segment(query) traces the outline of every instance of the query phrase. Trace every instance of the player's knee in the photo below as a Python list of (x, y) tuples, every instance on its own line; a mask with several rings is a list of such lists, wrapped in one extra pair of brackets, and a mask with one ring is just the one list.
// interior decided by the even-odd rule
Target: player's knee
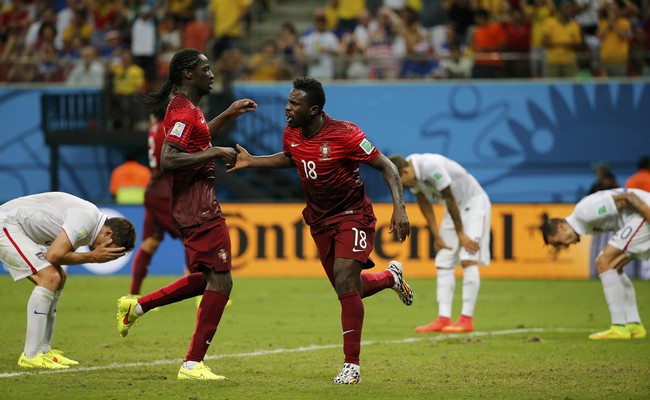
[(63, 283), (65, 282), (65, 278), (60, 274), (60, 268), (58, 269), (53, 266), (50, 266), (39, 271), (39, 278), (37, 284), (46, 288), (53, 292), (61, 288)]
[(461, 266), (464, 268), (472, 266), (477, 265), (477, 262), (472, 260), (462, 260), (461, 262)]
[(149, 238), (144, 239), (141, 245), (141, 249), (147, 253), (150, 254), (154, 254), (157, 250), (160, 244), (160, 241), (155, 238), (151, 237), (147, 237)]
[(604, 257), (602, 253), (595, 259), (595, 260), (594, 264), (598, 273), (601, 274), (613, 268), (614, 267), (609, 260)]

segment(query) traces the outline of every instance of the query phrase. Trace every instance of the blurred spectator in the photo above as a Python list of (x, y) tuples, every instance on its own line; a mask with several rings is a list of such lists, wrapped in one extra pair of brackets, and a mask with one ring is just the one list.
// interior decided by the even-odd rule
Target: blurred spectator
[(405, 8), (407, 4), (407, 0), (384, 0), (383, 3), (383, 7), (387, 8), (398, 14)]
[(304, 75), (304, 56), (297, 34), (295, 27), (292, 22), (286, 22), (282, 24), (280, 33), (277, 42), (278, 51), (289, 71), (288, 72), (290, 77), (300, 76)]
[(368, 79), (370, 70), (367, 65), (364, 51), (357, 46), (357, 42), (352, 34), (346, 33), (341, 40), (341, 55), (337, 60), (339, 65), (337, 68), (336, 76), (345, 79)]
[[(31, 24), (28, 29), (25, 38), (25, 42), (28, 47), (34, 47), (38, 39), (41, 34), (41, 27), (44, 25), (52, 25), (56, 34), (56, 14), (53, 7), (47, 6), (43, 11), (42, 15)], [(57, 44), (55, 36), (54, 42), (56, 48), (60, 50), (62, 47), (62, 43)]]
[(94, 22), (93, 27), (93, 37), (92, 42), (95, 46), (102, 43), (104, 33), (115, 28), (115, 24), (118, 18), (118, 11), (115, 3), (122, 3), (109, 0), (93, 0), (89, 5), (89, 11)]
[(544, 35), (543, 29), (546, 22), (554, 13), (554, 6), (552, 0), (533, 0), (532, 5), (528, 5), (522, 0), (519, 7), (523, 9), (525, 15), (531, 23), (530, 61), (530, 72), (532, 77), (541, 77), (545, 76), (546, 51), (543, 43)]
[(120, 33), (116, 30), (108, 31), (104, 36), (104, 41), (105, 45), (100, 48), (99, 55), (109, 70), (115, 65), (121, 63), (121, 56), (123, 51), (127, 48), (121, 37)]
[(241, 46), (239, 42), (242, 35), (242, 23), (246, 17), (250, 7), (251, 0), (211, 0), (210, 5), (210, 10), (212, 14), (213, 30), (213, 37), (212, 58), (218, 60), (224, 51), (230, 49), (237, 49)]
[(363, 11), (360, 15), (352, 35), (355, 42), (356, 48), (363, 53), (367, 51), (369, 44), (369, 36), (370, 24), (372, 19), (369, 11)]
[(375, 20), (370, 26), (369, 37), (369, 44), (367, 52), (368, 64), (370, 71), (371, 78), (384, 79), (394, 79), (399, 77), (399, 60), (405, 53), (405, 46), (402, 34), (404, 28), (400, 17), (388, 7), (381, 7)]
[(589, 53), (589, 58), (585, 61), (589, 63), (589, 69), (595, 71), (599, 66), (599, 59), (598, 55), (600, 42), (598, 38), (597, 33), (599, 22), (599, 9), (601, 2), (600, 0), (575, 0), (575, 10), (574, 8), (575, 19), (579, 24), (581, 28), (584, 42)]
[(467, 39), (467, 29), (474, 24), (474, 14), (479, 8), (478, 0), (444, 0), (443, 7), (455, 31), (455, 36), (459, 46), (463, 47), (469, 43)]
[(631, 28), (629, 19), (621, 14), (616, 2), (610, 2), (605, 6), (603, 14), (598, 25), (597, 35), (600, 42), (600, 66), (606, 71), (607, 76), (616, 77), (626, 76), (629, 56), (629, 41), (631, 33), (630, 28)]
[(636, 188), (644, 190), (650, 193), (650, 156), (644, 156), (639, 159), (637, 165), (638, 171), (629, 177), (626, 182), (626, 188)]
[[(326, 25), (326, 30), (330, 31), (334, 33), (339, 37), (337, 30), (338, 24), (338, 14), (339, 0), (326, 0), (322, 11), (325, 17)], [(354, 0), (347, 0), (348, 1), (356, 1)], [(342, 1), (345, 2), (346, 0)]]
[(74, 12), (77, 7), (77, 0), (66, 0), (66, 6), (57, 13), (56, 17), (57, 37), (55, 42), (60, 50), (64, 45), (64, 34), (68, 27), (72, 21), (74, 16)]
[(112, 171), (110, 179), (110, 192), (118, 204), (144, 204), (144, 195), (146, 187), (151, 177), (151, 172), (149, 168), (137, 162), (135, 154), (128, 153), (124, 163), (118, 166)]
[(402, 64), (402, 68), (400, 76), (403, 78), (430, 78), (434, 76), (438, 67), (438, 61), (434, 57), (433, 49), (427, 36), (426, 31), (421, 25), (419, 15), (407, 7), (404, 12), (405, 22), (403, 34), (406, 50), (406, 54)]
[(167, 10), (170, 14), (172, 18), (180, 24), (184, 25), (194, 19), (195, 15), (195, 10), (193, 6), (193, 0), (167, 0)]
[(326, 29), (326, 20), (321, 10), (314, 13), (314, 30), (301, 38), (301, 44), (308, 63), (307, 70), (307, 75), (319, 80), (334, 78), (334, 58), (339, 52), (339, 44), (338, 39), (334, 33)]
[(143, 91), (145, 83), (144, 72), (142, 68), (133, 62), (133, 58), (129, 50), (122, 50), (120, 58), (120, 62), (113, 65), (111, 69), (112, 76), (113, 102), (113, 106), (112, 115), (116, 116), (115, 123), (115, 128), (133, 128), (139, 107), (137, 106), (133, 95)]
[(420, 16), (421, 24), (426, 31), (432, 47), (435, 54), (439, 56), (444, 53), (449, 54), (449, 48), (442, 47), (447, 43), (447, 34), (449, 19), (443, 7), (444, 0), (427, 0), (422, 3), (423, 7)]
[(106, 70), (104, 65), (98, 58), (97, 51), (91, 46), (85, 46), (81, 51), (81, 58), (73, 67), (66, 79), (66, 83), (71, 86), (79, 86), (102, 87), (104, 86)]
[(510, 78), (519, 78), (530, 77), (528, 54), (530, 53), (531, 33), (531, 27), (529, 21), (526, 20), (522, 11), (518, 8), (514, 8), (510, 10), (510, 16), (508, 20), (501, 23), (506, 37), (506, 51), (510, 54), (506, 61), (506, 76)]
[(450, 55), (448, 59), (443, 59), (441, 62), (441, 66), (444, 76), (449, 79), (467, 79), (471, 78), (473, 63), (473, 59), (465, 54), (459, 47), (457, 44), (453, 43), (450, 48)]
[(338, 2), (337, 12), (338, 18), (338, 22), (336, 28), (336, 32), (339, 37), (341, 37), (345, 34), (354, 32), (359, 19), (362, 13), (366, 11), (365, 6), (365, 0), (342, 0)]
[[(167, 80), (169, 69), (169, 64), (174, 54), (183, 47), (183, 33), (181, 29), (181, 23), (176, 20), (170, 12), (166, 12), (161, 22), (158, 27), (158, 33), (159, 53), (156, 62), (156, 71), (158, 80)], [(204, 45), (207, 40), (207, 36), (201, 40)], [(209, 28), (206, 23), (206, 31), (209, 36)], [(197, 49), (201, 51), (205, 51), (205, 49)], [(194, 48), (194, 46), (184, 46)]]
[(577, 62), (577, 51), (582, 45), (582, 39), (580, 27), (577, 22), (571, 19), (572, 5), (569, 0), (564, 0), (558, 11), (557, 15), (549, 18), (545, 22), (543, 28), (543, 43), (546, 49), (546, 76), (551, 77), (575, 77), (578, 71)]
[(75, 38), (80, 39), (84, 45), (91, 44), (91, 40), (94, 32), (92, 24), (89, 23), (87, 9), (79, 7), (74, 10), (73, 17), (65, 31), (63, 36), (64, 46)]
[(180, 48), (194, 48), (205, 53), (206, 47), (212, 35), (211, 30), (210, 23), (206, 17), (205, 13), (197, 11), (193, 20), (187, 22), (183, 31), (182, 38), (183, 36), (183, 44)]
[(474, 61), (472, 77), (481, 79), (486, 78), (499, 78), (503, 77), (504, 71), (504, 65), (501, 54), (506, 47), (506, 38), (505, 33), (500, 24), (488, 21), (488, 12), (484, 9), (479, 9), (475, 14), (476, 27), (473, 35), (472, 48), (474, 52)]
[(157, 21), (153, 14), (153, 9), (147, 3), (139, 7), (137, 16), (133, 22), (131, 38), (131, 52), (133, 56), (134, 63), (140, 66), (144, 71), (146, 83), (151, 84), (156, 80), (156, 64), (157, 42)]
[(282, 57), (279, 53), (275, 41), (271, 40), (267, 40), (262, 45), (260, 51), (252, 55), (249, 60), (246, 67), (251, 81), (278, 81), (287, 77), (287, 68), (283, 61)]
[[(45, 82), (61, 82), (64, 80), (63, 71), (59, 55), (54, 45), (54, 41), (45, 42), (36, 52), (33, 60), (36, 67), (36, 76), (28, 80), (35, 80)], [(53, 25), (52, 28), (54, 30)]]

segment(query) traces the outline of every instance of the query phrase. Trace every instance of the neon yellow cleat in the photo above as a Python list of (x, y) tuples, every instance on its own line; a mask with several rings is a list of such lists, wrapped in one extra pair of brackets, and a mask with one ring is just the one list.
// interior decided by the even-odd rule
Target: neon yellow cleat
[(127, 336), (129, 328), (135, 323), (140, 316), (135, 313), (134, 310), (135, 307), (138, 303), (137, 298), (130, 296), (123, 296), (117, 300), (117, 327), (119, 334), (123, 337)]
[(631, 339), (630, 331), (624, 326), (612, 325), (609, 330), (604, 331), (595, 333), (589, 335), (589, 339), (595, 340), (618, 339), (628, 340)]
[(47, 358), (41, 353), (37, 354), (35, 357), (30, 359), (26, 357), (24, 353), (22, 353), (18, 361), (18, 366), (26, 368), (33, 368), (54, 369), (52, 370), (61, 369), (65, 369), (70, 368), (66, 365), (60, 364), (51, 360), (52, 359)]
[(63, 352), (58, 350), (52, 349), (48, 352), (43, 354), (44, 357), (49, 359), (59, 364), (64, 365), (70, 366), (71, 365), (77, 365), (80, 363), (77, 361), (63, 356)]
[(626, 328), (629, 330), (631, 338), (634, 339), (644, 339), (646, 336), (646, 330), (642, 324), (626, 324)]
[(202, 361), (192, 369), (187, 369), (182, 365), (179, 371), (177, 378), (180, 380), (226, 380), (227, 378), (223, 376), (214, 374), (209, 367), (207, 367)]

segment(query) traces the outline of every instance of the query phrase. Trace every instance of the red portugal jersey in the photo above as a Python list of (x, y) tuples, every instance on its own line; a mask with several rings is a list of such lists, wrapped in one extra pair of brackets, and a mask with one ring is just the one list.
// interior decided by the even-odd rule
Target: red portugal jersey
[(325, 121), (318, 133), (309, 139), (304, 137), (299, 128), (285, 127), (283, 141), (284, 153), (292, 158), (300, 178), (307, 205), (303, 212), (304, 221), (310, 226), (333, 222), (340, 218), (349, 217), (355, 214), (372, 214), (372, 207), (365, 193), (365, 187), (359, 176), (359, 162), (370, 163), (381, 154), (370, 142), (360, 128), (351, 122), (335, 120), (324, 114)]
[[(188, 171), (172, 172), (172, 198), (171, 202), (172, 214), (178, 228), (185, 228), (197, 225), (222, 216), (221, 210), (217, 201), (214, 188), (215, 178), (215, 165), (214, 160)], [(165, 137), (164, 142), (184, 152), (193, 153), (211, 148), (211, 138), (208, 126), (202, 111), (184, 94), (178, 94), (172, 100), (167, 109), (164, 122)]]

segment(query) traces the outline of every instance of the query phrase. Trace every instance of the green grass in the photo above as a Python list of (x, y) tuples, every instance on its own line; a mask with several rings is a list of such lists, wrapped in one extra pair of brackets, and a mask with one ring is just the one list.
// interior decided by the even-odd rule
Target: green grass
[[(208, 353), (206, 364), (230, 380), (223, 382), (178, 382), (175, 375), (187, 350), (195, 322), (196, 308), (192, 299), (145, 315), (124, 339), (117, 334), (115, 323), (116, 299), (128, 289), (128, 277), (91, 277), (71, 276), (60, 304), (54, 346), (82, 364), (64, 372), (27, 372), (15, 365), (24, 343), (25, 307), (33, 286), (28, 282), (13, 283), (7, 276), (0, 281), (0, 308), (2, 312), (0, 364), (0, 399), (277, 399), (650, 399), (650, 339), (626, 341), (587, 341), (588, 333), (609, 327), (609, 317), (599, 281), (549, 281), (483, 280), (476, 312), (475, 334), (454, 336), (414, 334), (413, 328), (435, 318), (435, 281), (423, 279), (410, 281), (417, 295), (412, 307), (404, 307), (391, 290), (365, 299), (361, 384), (347, 388), (330, 384), (342, 364), (339, 303), (325, 279), (285, 279), (235, 278), (234, 305), (227, 309)], [(650, 282), (635, 282), (641, 317), (650, 322)], [(145, 291), (155, 289), (171, 281), (173, 277), (150, 277), (145, 282)], [(456, 289), (455, 317), (460, 309), (460, 280)]]

